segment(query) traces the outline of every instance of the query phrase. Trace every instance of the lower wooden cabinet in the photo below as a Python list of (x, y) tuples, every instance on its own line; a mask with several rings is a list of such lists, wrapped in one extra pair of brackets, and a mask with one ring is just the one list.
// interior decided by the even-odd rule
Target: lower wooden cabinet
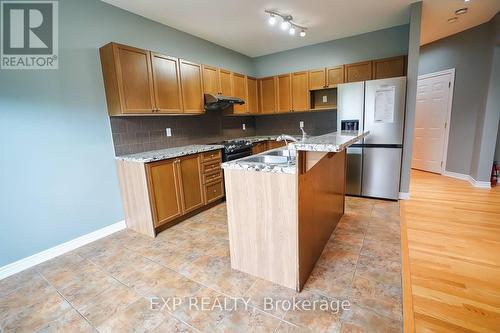
[(281, 141), (269, 140), (265, 141), (259, 142), (253, 144), (252, 147), (252, 153), (253, 155), (261, 153), (266, 151), (269, 150), (285, 146), (285, 143)]
[(224, 186), (221, 165), (221, 154), (220, 150), (188, 155), (182, 157), (148, 163), (118, 160), (118, 172), (127, 227), (141, 233), (154, 237), (156, 233), (156, 229), (160, 227), (164, 228), (183, 219), (189, 213), (201, 210), (207, 205), (224, 197)]

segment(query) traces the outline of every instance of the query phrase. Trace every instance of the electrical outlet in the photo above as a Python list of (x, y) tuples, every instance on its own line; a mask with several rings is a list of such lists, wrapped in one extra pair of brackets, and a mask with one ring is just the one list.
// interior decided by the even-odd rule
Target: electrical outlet
[(171, 137), (172, 135), (171, 128), (166, 128), (166, 135), (167, 137)]
[(301, 129), (304, 128), (304, 121), (300, 121), (299, 126)]
[(245, 130), (246, 130), (246, 125), (244, 122), (242, 125), (242, 129)]
[(322, 96), (322, 101), (323, 103), (327, 103), (328, 102), (328, 98), (327, 95), (323, 95), (325, 96)]

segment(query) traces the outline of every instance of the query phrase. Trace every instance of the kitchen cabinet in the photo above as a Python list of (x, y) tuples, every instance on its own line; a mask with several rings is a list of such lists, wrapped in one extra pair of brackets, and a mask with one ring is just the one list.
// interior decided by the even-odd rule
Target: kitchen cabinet
[(177, 164), (178, 169), (182, 208), (184, 214), (196, 209), (204, 205), (204, 201), (201, 170), (201, 162), (200, 157), (197, 153), (193, 155), (190, 155), (179, 158)]
[(290, 112), (292, 111), (292, 91), (291, 74), (286, 74), (282, 75), (279, 75), (277, 79), (277, 84), (278, 90), (277, 97), (278, 104), (277, 108), (277, 112), (281, 113)]
[(227, 70), (219, 68), (219, 79), (220, 89), (219, 91), (222, 95), (227, 96), (231, 96), (233, 92), (232, 87), (232, 83), (231, 72)]
[(349, 64), (345, 65), (344, 81), (347, 83), (352, 82), (364, 81), (372, 79), (372, 61), (364, 61), (366, 62), (361, 62)]
[(180, 72), (184, 112), (182, 113), (197, 114), (204, 113), (204, 103), (202, 75), (202, 70), (201, 65), (181, 59), (180, 62)]
[(150, 114), (156, 111), (153, 89), (153, 79), (151, 67), (151, 59), (149, 51), (124, 45), (114, 43), (110, 43), (100, 48), (101, 64), (107, 101), (108, 111), (110, 115), (134, 114)]
[(205, 65), (203, 65), (203, 89), (204, 93), (216, 95), (220, 92), (219, 75), (218, 70), (216, 67)]
[(124, 160), (117, 160), (118, 174), (127, 227), (138, 232), (154, 237), (156, 232), (181, 221), (194, 212), (202, 211), (212, 203), (224, 197), (224, 189), (221, 165), (222, 155), (220, 149), (197, 154), (192, 154), (176, 158), (146, 163)]
[(183, 112), (181, 86), (179, 67), (179, 60), (176, 58), (155, 53), (151, 53), (152, 70), (153, 78), (154, 97), (157, 113), (174, 113), (178, 114)]
[(260, 109), (263, 114), (275, 113), (277, 109), (277, 77), (273, 76), (260, 79), (259, 78), (260, 101), (261, 108)]
[(180, 186), (178, 167), (178, 160), (176, 159), (146, 164), (149, 189), (149, 193), (151, 200), (153, 220), (154, 226), (157, 227), (172, 220), (181, 216), (182, 214), (182, 208)]
[(344, 81), (344, 66), (342, 65), (340, 66), (326, 68), (326, 88), (334, 88), (338, 86), (336, 85), (343, 83)]
[(258, 154), (263, 152), (267, 150), (267, 141), (262, 141), (264, 142), (259, 142), (253, 143), (252, 148), (252, 155)]
[(300, 72), (295, 72), (291, 74), (292, 88), (292, 111), (306, 111), (310, 109), (310, 103), (309, 80), (309, 75), (308, 71), (304, 71)]
[(232, 96), (237, 97), (245, 101), (245, 104), (239, 105), (233, 105), (233, 112), (236, 114), (243, 114), (248, 113), (248, 107), (247, 100), (248, 102), (247, 81), (245, 75), (236, 73), (232, 73), (231, 77), (232, 81)]
[(393, 77), (404, 76), (406, 71), (405, 72), (406, 66), (406, 56), (397, 56), (399, 57), (394, 57), (383, 59), (374, 60), (372, 65), (373, 69), (373, 79), (381, 79)]
[(310, 70), (309, 73), (309, 90), (315, 90), (324, 89), (326, 85), (326, 73), (325, 68), (320, 68), (322, 69)]
[(267, 140), (267, 150), (275, 149), (277, 148), (284, 147), (286, 145), (284, 141)]
[(257, 114), (259, 113), (258, 92), (258, 82), (256, 78), (248, 77), (246, 78), (247, 84), (247, 92), (248, 96), (247, 103), (247, 107), (248, 113), (253, 114)]

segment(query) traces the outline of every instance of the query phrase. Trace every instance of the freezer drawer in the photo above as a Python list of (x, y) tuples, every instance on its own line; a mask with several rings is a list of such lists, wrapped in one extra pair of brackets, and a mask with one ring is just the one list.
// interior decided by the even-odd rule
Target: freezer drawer
[(363, 169), (362, 192), (363, 196), (397, 200), (399, 197), (400, 175), (401, 164), (402, 148), (371, 148), (363, 147)]
[(346, 195), (352, 195), (359, 196), (361, 195), (362, 177), (362, 148), (347, 148), (347, 164)]

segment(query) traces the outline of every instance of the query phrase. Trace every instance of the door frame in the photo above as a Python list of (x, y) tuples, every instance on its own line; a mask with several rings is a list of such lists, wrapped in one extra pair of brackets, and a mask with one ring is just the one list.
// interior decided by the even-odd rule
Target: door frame
[(440, 71), (421, 75), (418, 76), (417, 85), (418, 88), (418, 81), (422, 79), (426, 79), (444, 75), (451, 75), (450, 89), (450, 93), (448, 97), (445, 133), (443, 150), (442, 155), (442, 160), (443, 162), (441, 168), (441, 174), (445, 174), (444, 173), (446, 169), (447, 160), (447, 156), (449, 137), (451, 116), (453, 99), (454, 94), (455, 72), (455, 68), (452, 68)]

